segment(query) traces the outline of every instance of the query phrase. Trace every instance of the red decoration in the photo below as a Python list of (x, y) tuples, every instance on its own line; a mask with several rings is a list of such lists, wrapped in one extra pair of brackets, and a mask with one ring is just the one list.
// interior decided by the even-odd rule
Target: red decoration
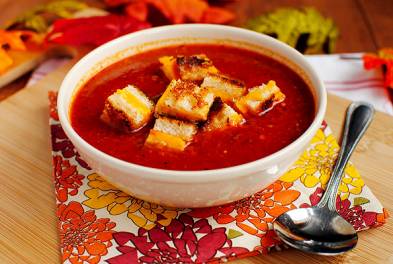
[(202, 0), (106, 0), (107, 5), (112, 7), (114, 6), (125, 5), (125, 11), (127, 15), (141, 21), (146, 21), (148, 18), (149, 7), (155, 8), (171, 23), (176, 24), (189, 22), (200, 23), (211, 23), (224, 24), (234, 20), (235, 15), (230, 11), (220, 7), (213, 7), (209, 5), (208, 1)]
[(378, 54), (366, 54), (363, 56), (363, 60), (365, 69), (373, 69), (379, 67), (383, 67), (384, 74), (385, 78), (385, 87), (387, 87), (393, 89), (393, 49), (391, 48), (384, 48), (379, 51)]
[(114, 15), (108, 15), (106, 16), (100, 16), (72, 19), (62, 19), (58, 20), (53, 24), (53, 28), (46, 37), (46, 42), (51, 42), (60, 44), (79, 45), (92, 45), (97, 46), (102, 44), (122, 35), (150, 27), (149, 23), (141, 21), (131, 17)]

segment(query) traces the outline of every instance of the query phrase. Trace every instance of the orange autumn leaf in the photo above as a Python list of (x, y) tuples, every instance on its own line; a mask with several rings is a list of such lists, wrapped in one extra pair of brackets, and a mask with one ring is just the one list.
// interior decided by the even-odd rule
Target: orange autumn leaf
[(209, 6), (205, 1), (201, 0), (145, 0), (159, 10), (166, 16), (168, 20), (175, 24), (183, 23), (188, 21), (197, 22), (201, 21), (204, 12)]
[(2, 73), (3, 72), (13, 64), (13, 60), (11, 58), (7, 53), (6, 51), (1, 48), (0, 49), (0, 73)]
[(126, 14), (137, 19), (141, 21), (145, 21), (147, 20), (148, 12), (148, 8), (145, 2), (135, 2), (133, 3), (128, 4), (125, 9)]
[(234, 20), (235, 16), (234, 13), (231, 12), (223, 8), (215, 7), (208, 7), (210, 8), (206, 9), (203, 15), (202, 20), (201, 22), (206, 23), (220, 24), (224, 24)]
[(8, 54), (6, 50), (8, 49), (13, 50), (25, 51), (27, 49), (23, 39), (23, 37), (27, 37), (36, 41), (37, 36), (34, 32), (19, 30), (8, 31), (0, 29), (0, 73), (4, 71), (10, 67), (13, 63), (12, 58)]
[(17, 50), (26, 50), (26, 47), (21, 37), (23, 35), (21, 31), (10, 31), (0, 30), (0, 46), (2, 46), (7, 45), (10, 49)]
[(148, 17), (148, 6), (154, 7), (156, 9), (167, 19), (173, 24), (177, 24), (189, 22), (214, 23), (218, 23), (222, 24), (227, 23), (233, 20), (235, 16), (232, 12), (218, 7), (212, 7), (204, 0), (135, 0), (130, 2), (125, 8), (125, 12), (130, 16), (145, 22)]
[(285, 191), (276, 192), (274, 195), (274, 200), (279, 202), (283, 205), (288, 205), (292, 203), (294, 201), (300, 196), (300, 192), (299, 192), (295, 190), (283, 190)]
[(384, 76), (385, 81), (384, 84), (385, 87), (393, 89), (393, 48), (384, 48), (380, 50), (379, 50), (378, 54), (365, 54), (363, 57), (363, 64), (365, 69), (367, 70), (377, 68), (383, 68)]

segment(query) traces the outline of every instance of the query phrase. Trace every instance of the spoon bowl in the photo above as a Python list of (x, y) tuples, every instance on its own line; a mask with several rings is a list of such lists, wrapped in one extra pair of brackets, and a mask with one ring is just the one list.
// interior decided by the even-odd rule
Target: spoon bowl
[(357, 102), (350, 105), (347, 111), (342, 142), (342, 146), (338, 155), (337, 160), (325, 192), (323, 196), (317, 205), (309, 208), (302, 208), (289, 211), (283, 214), (277, 218), (273, 225), (274, 229), (283, 242), (302, 251), (324, 255), (337, 255), (352, 249), (356, 246), (358, 238), (356, 231), (353, 226), (338, 214), (336, 210), (336, 201), (337, 191), (342, 179), (345, 168), (354, 149), (370, 124), (373, 116), (374, 111), (372, 106), (366, 103)]
[(325, 255), (336, 255), (354, 248), (357, 243), (358, 237), (356, 232), (352, 225), (345, 220), (336, 212), (317, 207), (311, 207), (309, 208), (303, 208), (290, 211), (280, 216), (276, 221), (274, 227), (277, 234), (283, 241), (291, 246), (302, 250), (303, 251)]

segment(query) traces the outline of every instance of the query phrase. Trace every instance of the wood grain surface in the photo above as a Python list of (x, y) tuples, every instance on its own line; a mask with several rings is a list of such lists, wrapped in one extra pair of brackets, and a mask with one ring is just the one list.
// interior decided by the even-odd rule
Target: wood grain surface
[[(51, 162), (48, 117), (47, 91), (57, 89), (67, 71), (77, 59), (51, 73), (36, 85), (22, 89), (16, 88), (7, 91), (20, 91), (0, 102), (0, 263), (60, 263), (59, 244), (56, 226), (55, 201)], [(313, 1), (309, 0), (299, 1), (272, 1), (250, 0), (229, 4), (239, 15), (238, 23), (244, 21), (246, 17), (284, 5), (300, 6), (305, 5), (315, 5), (325, 14), (333, 17), (339, 25), (343, 35), (338, 44), (337, 51), (343, 52), (356, 51), (372, 51), (381, 46), (392, 46), (392, 29), (391, 14), (385, 10), (393, 10), (393, 1), (389, 0), (367, 1), (334, 0), (328, 1)], [(366, 183), (389, 211), (393, 213), (393, 118), (381, 113), (377, 113), (374, 121), (351, 160), (358, 168)], [(273, 253), (267, 256), (258, 256), (239, 260), (232, 263), (387, 263), (393, 263), (393, 224), (390, 220), (385, 226), (360, 233), (359, 244), (355, 250), (337, 257), (324, 257), (306, 254), (293, 250)], [(329, 96), (328, 107), (326, 118), (336, 135), (340, 134), (345, 109), (350, 102), (333, 96)], [(12, 5), (26, 1), (16, 1), (2, 0)], [(385, 27), (385, 33), (372, 32), (381, 27)], [(0, 0), (2, 11), (7, 6)], [(380, 13), (386, 14), (381, 18)]]

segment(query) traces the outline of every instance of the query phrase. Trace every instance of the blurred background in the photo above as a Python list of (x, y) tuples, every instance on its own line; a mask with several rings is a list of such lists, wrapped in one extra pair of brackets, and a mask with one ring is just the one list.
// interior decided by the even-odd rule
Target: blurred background
[[(36, 39), (43, 55), (22, 71), (13, 72), (18, 64), (18, 59), (3, 66), (0, 57), (0, 88), (1, 101), (27, 85), (31, 85), (68, 60), (52, 58), (67, 55), (80, 54), (121, 35), (142, 29), (162, 25), (184, 23), (206, 23), (227, 24), (246, 28), (272, 36), (290, 45), (306, 55), (324, 82), (329, 92), (351, 100), (364, 100), (374, 104), (377, 109), (393, 115), (393, 35), (392, 0), (379, 0), (375, 1), (365, 0), (277, 0), (273, 1), (261, 0), (58, 0), (54, 1), (42, 0), (0, 0), (0, 24), (6, 32), (26, 32)], [(13, 59), (7, 43), (2, 45), (8, 60)], [(65, 52), (53, 51), (52, 46), (72, 47)], [(12, 73), (13, 78), (5, 78), (7, 71)], [(29, 56), (21, 56), (27, 60)]]

